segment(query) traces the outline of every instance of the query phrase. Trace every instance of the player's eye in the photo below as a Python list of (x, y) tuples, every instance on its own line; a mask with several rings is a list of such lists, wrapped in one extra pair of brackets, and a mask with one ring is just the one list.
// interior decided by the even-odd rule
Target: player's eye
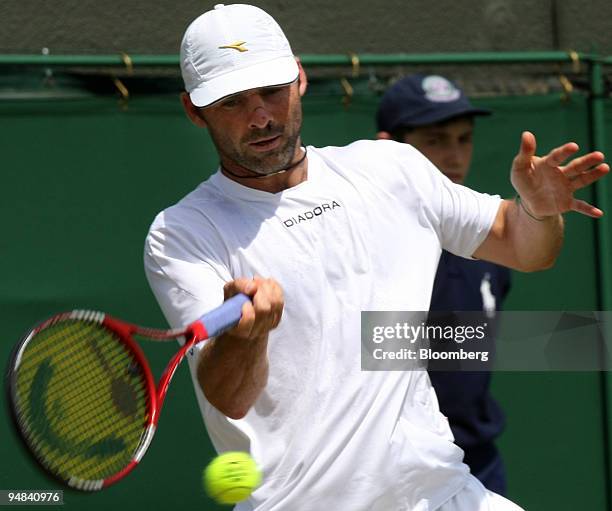
[(262, 88), (261, 94), (263, 97), (275, 99), (282, 96), (280, 95), (283, 93), (287, 90), (287, 86), (282, 86), (280, 87), (271, 87), (263, 89)]
[(241, 102), (239, 98), (235, 97), (233, 98), (229, 98), (223, 101), (220, 106), (225, 109), (231, 109), (235, 108), (239, 106)]
[(262, 94), (265, 95), (274, 95), (279, 93), (282, 92), (283, 88), (277, 87), (273, 87), (275, 88), (267, 88), (263, 90)]
[(222, 104), (222, 107), (227, 108), (232, 108), (236, 106), (238, 104), (237, 101), (233, 100), (228, 100)]

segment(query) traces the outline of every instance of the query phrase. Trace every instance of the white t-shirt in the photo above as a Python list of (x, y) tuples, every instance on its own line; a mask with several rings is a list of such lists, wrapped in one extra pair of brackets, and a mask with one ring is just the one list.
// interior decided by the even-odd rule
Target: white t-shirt
[(209, 405), (195, 379), (196, 352), (189, 357), (197, 397), (211, 441), (218, 451), (248, 450), (263, 470), (263, 484), (236, 510), (371, 510), (421, 510), (437, 508), (466, 485), (468, 469), (462, 462), (463, 452), (455, 445), (446, 419), (441, 415), (426, 371), (361, 371), (360, 314), (362, 310), (428, 311), (435, 273), (442, 248), (469, 258), (488, 234), (501, 200), (452, 183), (412, 146), (388, 141), (358, 141), (346, 147), (308, 148), (308, 179), (295, 187), (273, 194), (242, 186), (218, 172), (183, 199), (157, 216), (146, 239), (145, 264), (148, 280), (171, 326), (184, 326), (223, 302), (222, 284), (235, 278), (258, 275), (276, 279), (284, 289), (285, 307), (280, 326), (268, 336), (269, 380), (264, 390), (244, 419), (231, 420)]

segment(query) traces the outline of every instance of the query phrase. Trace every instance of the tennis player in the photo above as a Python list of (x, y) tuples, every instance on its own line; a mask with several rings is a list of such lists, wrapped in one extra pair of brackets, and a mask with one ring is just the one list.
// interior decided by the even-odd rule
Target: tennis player
[(428, 310), (434, 277), (442, 248), (467, 258), (472, 256), (527, 271), (551, 267), (560, 248), (563, 229), (562, 213), (573, 210), (596, 217), (603, 212), (573, 198), (573, 192), (609, 172), (601, 153), (592, 153), (561, 165), (579, 149), (572, 143), (564, 144), (542, 158), (535, 157), (535, 136), (525, 132), (510, 175), (523, 204), (481, 194), (452, 183), (412, 146), (389, 141), (360, 141), (345, 147), (304, 147), (300, 138), (301, 98), (306, 90), (306, 77), (279, 25), (261, 9), (246, 5), (220, 5), (196, 19), (187, 29), (181, 45), (181, 65), (186, 91), (182, 102), (192, 123), (209, 131), (220, 159), (219, 170), (183, 199), (156, 216), (145, 242), (146, 275), (165, 315), (173, 326), (187, 324), (240, 290), (254, 300), (243, 307), (243, 319), (236, 327), (196, 350), (189, 358), (199, 404), (210, 437), (217, 451), (248, 450), (263, 469), (263, 484), (237, 510), (504, 510), (518, 510), (513, 503), (485, 489), (464, 464), (425, 371), (360, 371), (360, 310)]

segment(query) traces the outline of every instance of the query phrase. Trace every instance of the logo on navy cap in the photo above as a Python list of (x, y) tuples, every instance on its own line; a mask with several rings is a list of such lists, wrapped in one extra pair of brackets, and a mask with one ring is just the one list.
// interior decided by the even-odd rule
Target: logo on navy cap
[(461, 95), (461, 91), (445, 78), (437, 75), (432, 75), (424, 78), (421, 85), (425, 93), (425, 97), (432, 102), (447, 102), (456, 101)]

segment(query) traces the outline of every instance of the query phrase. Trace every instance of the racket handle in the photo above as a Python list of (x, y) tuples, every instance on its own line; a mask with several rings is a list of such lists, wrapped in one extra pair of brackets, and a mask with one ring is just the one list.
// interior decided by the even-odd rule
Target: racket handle
[(203, 324), (207, 332), (209, 337), (214, 337), (219, 335), (230, 328), (234, 326), (240, 321), (242, 312), (241, 312), (243, 304), (251, 300), (246, 294), (239, 293), (225, 301), (222, 305), (205, 314), (200, 318), (199, 322)]

